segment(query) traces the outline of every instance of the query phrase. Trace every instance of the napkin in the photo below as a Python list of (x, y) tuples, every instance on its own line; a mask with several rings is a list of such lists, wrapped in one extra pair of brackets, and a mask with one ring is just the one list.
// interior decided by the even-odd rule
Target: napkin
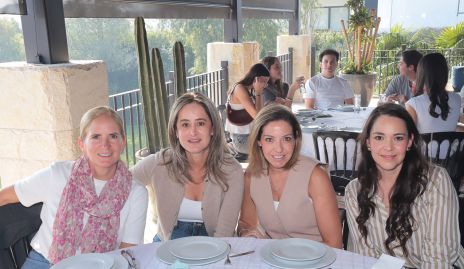
[(382, 254), (378, 260), (373, 266), (371, 269), (401, 269), (403, 266), (405, 262), (405, 261), (399, 258), (384, 254)]
[(188, 264), (183, 263), (178, 260), (176, 260), (175, 263), (172, 264), (170, 268), (173, 269), (189, 269), (189, 268)]

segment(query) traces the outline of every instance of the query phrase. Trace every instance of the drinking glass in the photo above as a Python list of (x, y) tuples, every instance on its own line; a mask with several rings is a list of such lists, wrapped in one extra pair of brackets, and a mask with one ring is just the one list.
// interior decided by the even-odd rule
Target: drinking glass
[(361, 107), (361, 95), (359, 94), (355, 94), (354, 97), (354, 110), (357, 112), (359, 112)]

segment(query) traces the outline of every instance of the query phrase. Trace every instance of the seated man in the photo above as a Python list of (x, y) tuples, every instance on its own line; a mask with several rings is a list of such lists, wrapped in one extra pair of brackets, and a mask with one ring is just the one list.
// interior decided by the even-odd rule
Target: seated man
[(398, 67), (400, 75), (395, 76), (390, 82), (387, 88), (384, 93), (386, 97), (386, 102), (400, 102), (398, 103), (403, 104), (408, 100), (415, 95), (415, 87), (412, 85), (415, 85), (417, 66), (419, 61), (422, 57), (422, 54), (416, 50), (406, 50), (402, 52)]
[(320, 53), (319, 57), (321, 73), (308, 80), (305, 85), (306, 91), (303, 96), (306, 108), (313, 109), (315, 108), (320, 109), (326, 109), (340, 105), (347, 104), (353, 104), (353, 99), (354, 95), (352, 90), (346, 80), (335, 75), (335, 71), (338, 65), (339, 55), (337, 51), (331, 49), (327, 49)]

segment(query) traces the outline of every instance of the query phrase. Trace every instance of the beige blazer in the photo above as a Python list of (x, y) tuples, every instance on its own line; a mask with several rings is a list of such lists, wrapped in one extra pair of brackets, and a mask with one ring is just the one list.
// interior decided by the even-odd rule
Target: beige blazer
[(266, 173), (258, 177), (251, 177), (250, 193), (252, 199), (255, 204), (259, 222), (264, 229), (267, 236), (274, 239), (288, 238), (292, 237), (309, 239), (319, 241), (323, 241), (317, 225), (312, 199), (308, 195), (308, 186), (311, 174), (315, 166), (319, 164), (316, 160), (306, 157), (300, 156), (298, 161), (294, 167), (290, 170), (287, 181), (280, 199), (278, 208), (275, 211), (269, 177)]
[[(243, 171), (239, 163), (231, 156), (227, 159), (228, 163), (220, 164), (227, 177), (226, 181), (229, 187), (228, 191), (224, 192), (220, 186), (207, 179), (205, 180), (204, 195), (202, 203), (202, 215), (208, 235), (218, 237), (229, 237), (233, 236), (242, 202), (244, 183), (243, 176)], [(145, 185), (150, 187), (154, 191), (159, 220), (159, 234), (162, 240), (169, 240), (173, 229), (177, 223), (178, 215), (181, 203), (184, 196), (184, 185), (175, 181), (168, 173), (167, 167), (163, 165), (162, 153), (158, 153), (150, 155), (137, 163), (131, 170), (135, 178)], [(166, 156), (170, 155), (170, 149), (167, 149)]]

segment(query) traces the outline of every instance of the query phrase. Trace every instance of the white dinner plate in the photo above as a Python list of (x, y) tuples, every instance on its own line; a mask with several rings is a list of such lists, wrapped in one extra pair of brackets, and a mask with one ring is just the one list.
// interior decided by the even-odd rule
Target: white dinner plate
[(90, 269), (88, 268), (97, 269), (111, 269), (115, 261), (114, 256), (108, 254), (98, 253), (88, 253), (74, 256), (64, 259), (50, 268), (55, 269)]
[[(111, 269), (128, 269), (129, 267), (129, 265), (126, 259), (121, 255), (112, 256), (114, 257), (114, 263)], [(88, 269), (90, 269), (89, 267)]]
[(222, 254), (213, 258), (209, 259), (199, 260), (194, 260), (182, 259), (175, 256), (170, 252), (170, 248), (172, 243), (176, 241), (174, 240), (168, 240), (160, 245), (157, 250), (156, 253), (158, 259), (167, 264), (172, 264), (176, 262), (176, 260), (178, 260), (191, 266), (197, 266), (210, 264), (221, 260), (225, 258), (229, 252), (230, 250), (228, 246), (227, 247), (226, 251)]
[(310, 261), (300, 262), (286, 260), (275, 257), (271, 252), (271, 243), (264, 245), (261, 249), (260, 254), (263, 261), (267, 264), (278, 268), (301, 269), (315, 269), (324, 267), (329, 265), (333, 263), (336, 259), (336, 254), (334, 250), (328, 247), (326, 254), (320, 259)]
[(281, 259), (292, 261), (310, 261), (314, 260), (319, 259), (324, 256), (327, 251), (328, 247), (323, 244), (316, 241), (298, 238), (287, 238), (289, 239), (277, 240), (272, 242), (270, 247), (272, 255), (273, 255)]
[(227, 243), (223, 240), (216, 238), (212, 237), (200, 236), (193, 236), (189, 237), (185, 237), (174, 240), (172, 240), (169, 250), (173, 256), (183, 259), (190, 260), (201, 260), (210, 259), (219, 256), (227, 251), (228, 247)]

